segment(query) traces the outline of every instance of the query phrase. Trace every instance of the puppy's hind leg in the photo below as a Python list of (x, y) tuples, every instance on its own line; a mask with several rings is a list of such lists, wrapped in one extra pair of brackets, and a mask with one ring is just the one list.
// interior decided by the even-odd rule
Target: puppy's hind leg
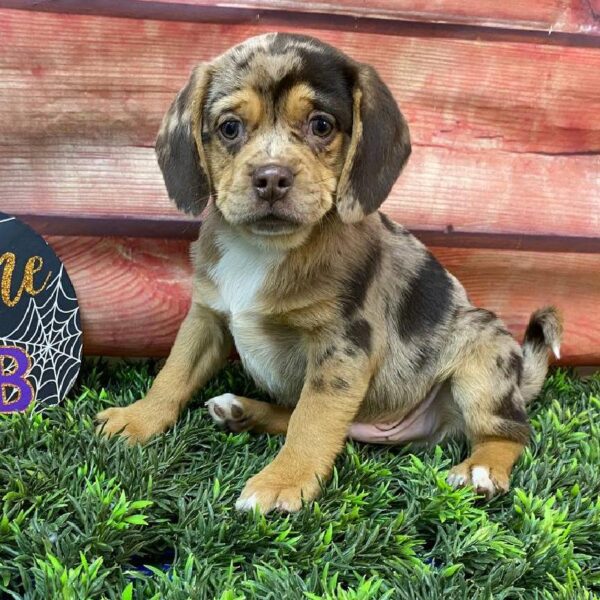
[(510, 349), (514, 371), (508, 362), (501, 362), (487, 347), (471, 354), (454, 374), (451, 381), (453, 397), (462, 414), (466, 434), (472, 444), (472, 453), (466, 460), (452, 469), (448, 477), (449, 484), (456, 486), (471, 485), (489, 499), (498, 493), (508, 491), (511, 471), (528, 441), (530, 432), (525, 406), (519, 386), (520, 370), (520, 350), (515, 343)]
[(227, 393), (210, 399), (206, 403), (211, 417), (217, 425), (224, 426), (235, 432), (246, 431), (251, 431), (276, 435), (286, 435), (288, 424), (292, 412), (291, 408), (283, 407), (269, 403)]
[(471, 484), (478, 493), (484, 495), (488, 499), (499, 493), (504, 493), (508, 491), (511, 471), (515, 463), (524, 449), (524, 444), (500, 437), (496, 438), (490, 436), (474, 441), (471, 456), (460, 464), (451, 469), (447, 480), (453, 487), (460, 487)]

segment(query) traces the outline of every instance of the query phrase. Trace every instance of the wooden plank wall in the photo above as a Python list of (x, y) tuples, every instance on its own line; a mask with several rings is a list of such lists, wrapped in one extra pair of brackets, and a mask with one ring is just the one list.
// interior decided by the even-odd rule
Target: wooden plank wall
[(350, 25), (353, 31), (373, 30), (386, 31), (399, 30), (405, 22), (414, 30), (417, 24), (454, 24), (465, 28), (470, 26), (494, 28), (488, 35), (511, 32), (543, 32), (547, 35), (560, 33), (579, 34), (587, 36), (600, 34), (600, 5), (597, 0), (535, 0), (527, 2), (500, 2), (496, 0), (317, 0), (238, 0), (234, 2), (217, 2), (213, 0), (2, 0), (2, 7), (43, 11), (167, 20), (235, 22), (251, 22), (261, 21), (270, 23), (293, 22), (305, 25), (326, 21), (325, 28), (342, 24)]
[[(122, 354), (134, 356), (161, 356), (168, 352), (175, 333), (189, 305), (191, 271), (189, 267), (187, 243), (177, 240), (126, 239), (52, 236), (48, 239), (64, 261), (77, 289), (84, 319), (84, 339), (87, 352), (95, 354)], [(555, 301), (564, 312), (567, 334), (563, 352), (566, 363), (587, 365), (598, 364), (598, 300), (600, 296), (599, 255), (454, 248), (434, 248), (434, 253), (465, 285), (475, 304), (492, 308), (502, 316), (511, 330), (520, 335), (533, 308)]]
[(207, 60), (249, 36), (275, 29), (313, 34), (378, 68), (410, 121), (414, 154), (384, 207), (388, 214), (414, 230), (464, 283), (475, 302), (497, 311), (520, 336), (530, 311), (549, 301), (561, 306), (566, 316), (565, 362), (600, 365), (600, 12), (590, 0), (539, 0), (503, 4), (492, 0), (372, 0), (303, 2), (288, 0), (245, 0), (228, 9), (207, 0), (0, 0), (0, 210), (22, 217), (47, 234), (67, 264), (81, 299), (88, 354), (162, 355), (167, 351), (189, 302), (188, 242), (196, 233), (197, 224), (178, 214), (168, 201), (152, 148), (161, 117), (196, 61)]

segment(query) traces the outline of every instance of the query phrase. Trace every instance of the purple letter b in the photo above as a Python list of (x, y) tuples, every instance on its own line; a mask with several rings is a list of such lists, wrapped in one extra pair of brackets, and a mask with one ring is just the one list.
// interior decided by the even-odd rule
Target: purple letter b
[[(30, 367), (30, 359), (26, 352), (19, 348), (15, 347), (4, 347), (0, 346), (0, 412), (13, 412), (25, 410), (33, 400), (34, 396), (33, 388), (26, 378)], [(7, 395), (5, 391), (6, 386), (18, 389), (18, 399), (13, 402), (7, 402)], [(3, 367), (3, 358), (13, 359), (17, 367), (9, 372), (5, 373)]]

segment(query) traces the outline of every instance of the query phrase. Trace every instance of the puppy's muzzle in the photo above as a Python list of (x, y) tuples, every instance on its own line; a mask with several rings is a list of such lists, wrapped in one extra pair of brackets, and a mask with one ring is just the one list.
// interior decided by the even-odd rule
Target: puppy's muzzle
[(274, 164), (267, 164), (255, 169), (252, 175), (252, 184), (258, 199), (266, 201), (271, 205), (285, 198), (293, 184), (294, 176), (290, 168), (282, 165)]

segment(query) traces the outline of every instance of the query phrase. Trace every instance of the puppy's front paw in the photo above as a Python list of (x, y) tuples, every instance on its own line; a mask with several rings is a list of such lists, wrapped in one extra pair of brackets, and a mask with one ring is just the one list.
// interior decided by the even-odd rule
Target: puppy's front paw
[(509, 489), (509, 475), (505, 473), (502, 469), (495, 469), (492, 465), (486, 464), (479, 464), (468, 459), (450, 470), (447, 480), (452, 487), (463, 487), (467, 485), (471, 485), (477, 493), (485, 496), (488, 500), (500, 493), (506, 493)]
[(250, 430), (253, 423), (250, 415), (244, 409), (242, 402), (232, 393), (227, 393), (212, 398), (206, 402), (206, 406), (213, 421), (220, 426), (225, 426), (233, 432), (238, 432)]
[(175, 418), (157, 406), (143, 400), (140, 400), (128, 406), (109, 408), (97, 414), (94, 420), (98, 423), (96, 433), (109, 437), (119, 434), (126, 438), (130, 444), (145, 442), (154, 435), (163, 432), (175, 422)]
[(276, 509), (286, 512), (297, 512), (302, 506), (302, 501), (308, 502), (314, 499), (319, 495), (320, 489), (318, 476), (315, 472), (307, 471), (306, 475), (299, 477), (292, 476), (294, 469), (288, 469), (283, 465), (277, 464), (277, 460), (248, 481), (236, 504), (236, 509), (245, 511), (252, 510), (256, 507), (264, 514)]

